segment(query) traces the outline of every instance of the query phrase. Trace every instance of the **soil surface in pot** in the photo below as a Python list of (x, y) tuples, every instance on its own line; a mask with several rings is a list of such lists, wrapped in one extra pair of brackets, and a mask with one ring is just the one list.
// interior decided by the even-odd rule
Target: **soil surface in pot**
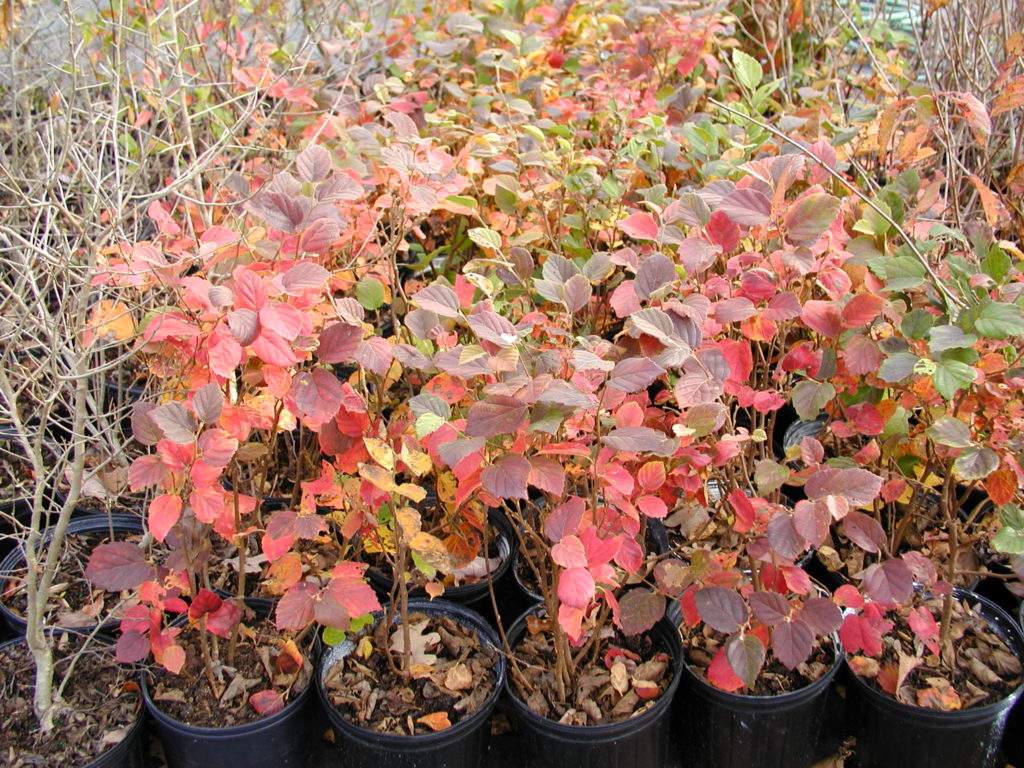
[[(126, 737), (141, 705), (141, 698), (133, 670), (116, 662), (111, 651), (92, 643), (81, 655), (63, 692), (64, 706), (55, 718), (55, 731), (40, 733), (32, 708), (34, 689), (34, 668), (31, 654), (24, 644), (13, 645), (0, 650), (0, 668), (3, 672), (0, 684), (0, 759), (7, 768), (63, 768), (86, 765)], [(72, 655), (82, 647), (82, 638), (64, 633), (57, 641), (55, 688), (69, 667)]]
[(556, 659), (549, 620), (529, 616), (527, 620), (527, 634), (514, 650), (521, 674), (512, 677), (521, 700), (538, 715), (568, 725), (603, 725), (621, 721), (642, 713), (654, 705), (671, 681), (670, 657), (656, 648), (654, 642), (646, 635), (627, 637), (617, 632), (600, 637), (579, 668), (567, 702), (560, 700), (556, 678), (553, 671)]
[[(68, 533), (65, 538), (57, 572), (54, 579), (45, 619), (48, 625), (75, 628), (92, 626), (105, 620), (113, 609), (121, 603), (126, 594), (115, 593), (93, 588), (84, 574), (90, 555), (96, 546), (113, 540), (137, 544), (142, 541), (144, 534), (117, 532), (112, 540), (107, 531), (81, 533)], [(3, 585), (2, 599), (8, 610), (21, 617), (26, 616), (27, 600), (24, 590), (24, 582), (27, 568), (23, 562), (10, 574)]]
[(349, 721), (379, 733), (411, 735), (446, 729), (479, 710), (491, 694), (497, 682), (497, 652), (482, 646), (476, 632), (445, 616), (430, 616), (415, 612), (409, 614), (409, 645), (412, 652), (410, 671), (412, 679), (405, 679), (400, 672), (404, 642), (402, 628), (380, 621), (372, 629), (352, 638), (357, 647), (330, 671), (324, 681), (329, 699)]
[[(804, 662), (791, 671), (770, 654), (766, 656), (764, 665), (752, 689), (743, 689), (742, 693), (757, 696), (775, 696), (802, 689), (819, 679), (831, 669), (835, 660), (833, 639), (825, 637)], [(715, 655), (726, 641), (726, 636), (702, 624), (699, 628), (688, 632), (687, 627), (683, 626), (685, 655), (689, 667), (703, 678), (708, 679), (707, 672)]]
[(222, 728), (252, 722), (273, 714), (304, 690), (312, 678), (312, 662), (297, 647), (293, 641), (282, 640), (270, 618), (258, 617), (251, 621), (244, 619), (234, 659), (227, 660), (229, 639), (207, 636), (211, 647), (221, 651), (212, 664), (217, 689), (213, 691), (203, 665), (198, 632), (187, 630), (177, 637), (186, 652), (187, 663), (178, 676), (160, 667), (150, 668), (149, 694), (160, 710), (176, 720), (193, 726)]
[[(951, 628), (952, 647), (939, 655), (933, 652), (942, 649), (924, 647), (903, 619), (898, 620), (895, 629), (883, 636), (883, 650), (880, 660), (856, 655), (847, 657), (851, 669), (879, 690), (893, 696), (902, 703), (940, 710), (951, 710), (991, 704), (1009, 695), (1021, 683), (1022, 663), (992, 625), (973, 610), (967, 601), (954, 600)], [(935, 617), (942, 617), (942, 598), (931, 598), (921, 603)]]

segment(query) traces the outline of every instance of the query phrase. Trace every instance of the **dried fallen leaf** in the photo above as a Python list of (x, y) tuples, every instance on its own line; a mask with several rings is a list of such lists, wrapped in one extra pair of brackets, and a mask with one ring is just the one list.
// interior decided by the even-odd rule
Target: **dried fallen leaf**
[[(437, 632), (424, 633), (430, 620), (426, 618), (418, 622), (410, 624), (408, 628), (409, 632), (409, 649), (412, 664), (420, 664), (433, 665), (437, 660), (437, 656), (428, 652), (440, 642), (442, 636)], [(390, 642), (391, 651), (398, 654), (404, 654), (406, 650), (403, 631), (400, 627), (391, 635)]]
[(425, 715), (417, 719), (417, 722), (422, 723), (434, 731), (440, 731), (452, 727), (447, 712), (443, 711), (441, 712), (436, 712)]
[(962, 701), (947, 679), (936, 677), (930, 677), (925, 681), (930, 686), (917, 692), (917, 702), (919, 706), (942, 711), (950, 711), (962, 709)]
[(620, 695), (624, 695), (629, 688), (629, 677), (626, 666), (622, 661), (616, 661), (611, 668), (611, 685)]
[(634, 690), (641, 700), (647, 700), (655, 698), (660, 694), (659, 686), (655, 683), (649, 680), (638, 679), (634, 678), (633, 685)]
[(468, 690), (473, 684), (473, 677), (468, 667), (462, 663), (458, 663), (449, 669), (446, 675), (444, 684), (449, 690), (456, 691)]

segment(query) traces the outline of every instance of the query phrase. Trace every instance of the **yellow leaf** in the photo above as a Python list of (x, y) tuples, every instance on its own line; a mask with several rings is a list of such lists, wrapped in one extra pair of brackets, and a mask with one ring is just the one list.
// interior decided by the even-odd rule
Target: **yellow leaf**
[(451, 572), (451, 557), (441, 540), (429, 533), (420, 531), (409, 542), (409, 547), (429, 565), (434, 568), (443, 572)]
[(393, 450), (387, 442), (378, 438), (368, 437), (364, 437), (364, 443), (371, 457), (375, 461), (382, 467), (390, 472), (394, 471), (395, 465), (395, 455)]
[(359, 471), (360, 476), (372, 483), (377, 488), (388, 493), (392, 493), (398, 491), (398, 487), (391, 472), (379, 466), (367, 464), (359, 464)]
[(355, 652), (364, 659), (368, 659), (373, 651), (373, 645), (368, 636), (365, 636), (360, 639)]
[(400, 453), (400, 458), (416, 476), (422, 476), (426, 474), (433, 468), (433, 463), (428, 453), (409, 449), (403, 442)]
[(399, 509), (396, 514), (396, 518), (403, 540), (409, 541), (421, 531), (421, 517), (418, 511), (411, 507), (406, 506)]
[(426, 497), (426, 489), (411, 483), (404, 483), (394, 488), (394, 491), (416, 503), (420, 502)]
[(454, 508), (457, 489), (457, 481), (452, 473), (448, 471), (438, 474), (437, 481), (437, 494), (440, 505), (447, 508)]
[(129, 309), (122, 301), (101, 300), (94, 306), (90, 320), (90, 324), (98, 337), (122, 341), (130, 338), (135, 334), (136, 326)]

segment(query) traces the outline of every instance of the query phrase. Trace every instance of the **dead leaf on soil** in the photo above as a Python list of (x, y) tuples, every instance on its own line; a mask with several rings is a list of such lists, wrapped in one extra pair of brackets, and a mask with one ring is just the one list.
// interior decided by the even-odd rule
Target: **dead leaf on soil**
[(448, 717), (448, 713), (444, 711), (440, 712), (436, 712), (425, 715), (417, 719), (417, 722), (424, 724), (434, 731), (440, 731), (451, 727), (451, 723)]
[[(411, 664), (418, 664), (433, 665), (437, 660), (437, 655), (427, 652), (436, 647), (441, 640), (441, 635), (437, 632), (430, 632), (424, 633), (430, 620), (426, 618), (416, 623), (411, 623), (408, 628), (411, 659)], [(390, 651), (399, 654), (404, 654), (406, 650), (403, 630), (399, 628), (390, 637)]]
[(447, 672), (444, 683), (445, 687), (453, 691), (458, 691), (467, 690), (472, 687), (473, 681), (473, 677), (468, 667), (462, 663), (457, 663), (451, 668)]

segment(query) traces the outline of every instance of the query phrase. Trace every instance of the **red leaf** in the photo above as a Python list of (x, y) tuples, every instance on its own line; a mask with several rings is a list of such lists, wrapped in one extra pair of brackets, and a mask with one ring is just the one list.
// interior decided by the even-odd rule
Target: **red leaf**
[(704, 228), (705, 233), (711, 243), (720, 246), (724, 253), (730, 253), (740, 244), (740, 227), (722, 211), (715, 211), (711, 216), (709, 222)]
[(206, 627), (209, 632), (220, 637), (228, 637), (240, 621), (241, 611), (234, 600), (223, 600), (220, 606), (207, 616)]
[(858, 293), (851, 298), (844, 306), (841, 313), (843, 324), (846, 328), (858, 327), (872, 322), (881, 312), (884, 306), (883, 298), (874, 294)]
[(150, 531), (158, 541), (163, 542), (170, 531), (179, 520), (183, 505), (182, 498), (173, 495), (165, 494), (152, 499), (148, 512), (148, 526)]
[(101, 589), (112, 591), (118, 591), (138, 588), (143, 582), (153, 579), (154, 569), (146, 560), (143, 550), (134, 544), (127, 542), (113, 542), (98, 545), (91, 553), (85, 572), (86, 578), (95, 586)]
[(846, 607), (859, 608), (864, 605), (864, 598), (854, 585), (844, 584), (834, 591), (834, 601), (839, 605)]
[(248, 700), (253, 709), (263, 717), (267, 717), (280, 711), (285, 707), (285, 702), (281, 694), (277, 691), (268, 689), (252, 694)]
[(805, 488), (808, 498), (814, 500), (821, 499), (829, 495), (836, 495), (845, 497), (852, 506), (865, 506), (871, 504), (878, 495), (882, 486), (882, 478), (866, 470), (858, 468), (843, 469), (823, 468), (817, 471), (807, 480)]
[(302, 581), (290, 588), (278, 602), (276, 610), (276, 627), (280, 630), (303, 630), (312, 623), (314, 616), (314, 605), (315, 597), (319, 590), (315, 584), (307, 581)]
[(338, 413), (343, 399), (341, 383), (334, 375), (318, 367), (311, 372), (298, 373), (292, 381), (290, 392), (302, 416), (322, 423), (330, 420)]
[(530, 462), (524, 457), (519, 455), (503, 455), (497, 459), (494, 464), (485, 468), (480, 477), (483, 487), (499, 499), (508, 499), (513, 498), (528, 499), (527, 485), (531, 470)]
[(144, 634), (136, 630), (130, 630), (122, 633), (117, 642), (115, 655), (117, 660), (124, 664), (132, 664), (143, 660), (149, 655), (151, 648), (149, 638)]
[(632, 280), (626, 280), (614, 289), (609, 299), (609, 302), (617, 317), (622, 318), (627, 317), (640, 310), (642, 306), (636, 293)]
[(706, 672), (708, 681), (717, 687), (728, 692), (736, 691), (744, 687), (744, 682), (734, 671), (727, 657), (724, 645), (716, 653)]
[(657, 222), (651, 214), (642, 212), (638, 212), (618, 222), (618, 227), (629, 236), (639, 240), (657, 240), (659, 229)]
[(805, 501), (799, 501), (794, 509), (793, 518), (794, 525), (796, 530), (810, 546), (816, 547), (822, 544), (827, 538), (831, 522), (831, 516), (828, 510), (817, 504)]
[(621, 568), (629, 573), (636, 573), (640, 571), (644, 558), (644, 552), (637, 540), (633, 537), (624, 533), (619, 535), (619, 546), (613, 557), (614, 562)]
[(748, 619), (748, 613), (746, 605), (741, 597), (733, 590), (722, 587), (706, 587), (697, 590), (694, 596), (696, 607), (702, 620), (714, 630), (729, 634), (737, 631)]
[(665, 502), (657, 496), (646, 495), (639, 497), (636, 501), (636, 505), (640, 512), (646, 517), (656, 519), (662, 519), (668, 516), (668, 508)]
[(940, 629), (933, 616), (927, 608), (920, 606), (912, 610), (908, 618), (908, 624), (917, 637), (935, 654), (940, 653), (936, 641), (940, 634)]
[(854, 375), (861, 376), (877, 372), (882, 362), (882, 356), (877, 344), (872, 340), (862, 335), (855, 335), (848, 340), (841, 354), (849, 372)]
[(376, 594), (366, 581), (365, 576), (366, 564), (345, 561), (336, 565), (331, 572), (331, 578), (324, 591), (325, 595), (331, 596), (343, 606), (351, 617), (359, 617), (382, 609)]
[(809, 300), (803, 305), (802, 320), (806, 326), (820, 335), (829, 338), (837, 337), (843, 329), (842, 317), (839, 309), (832, 302), (817, 300)]
[(792, 566), (784, 565), (778, 567), (781, 573), (784, 581), (787, 588), (795, 593), (800, 595), (807, 594), (811, 591), (812, 587), (809, 575), (800, 566)]
[(565, 569), (559, 576), (557, 591), (560, 601), (570, 607), (582, 609), (587, 607), (595, 595), (595, 582), (587, 568), (577, 567)]
[(238, 447), (238, 440), (219, 427), (205, 431), (200, 437), (197, 444), (201, 459), (211, 467), (225, 467), (232, 459)]
[(881, 654), (882, 648), (882, 636), (876, 627), (872, 625), (870, 621), (864, 617), (856, 614), (850, 614), (845, 617), (840, 632), (840, 639), (844, 650), (849, 654), (853, 654), (863, 650), (868, 656), (877, 656)]
[(565, 472), (560, 462), (548, 457), (530, 457), (530, 463), (531, 469), (528, 481), (530, 485), (558, 497), (563, 495), (565, 487)]
[(753, 525), (756, 514), (752, 503), (748, 496), (740, 489), (735, 489), (729, 493), (727, 499), (735, 514), (736, 518), (733, 528), (739, 533), (745, 533), (749, 531)]
[(363, 327), (339, 322), (328, 326), (320, 333), (317, 354), (319, 361), (326, 364), (349, 363), (353, 362), (355, 351), (363, 337)]
[(217, 486), (194, 489), (189, 498), (189, 503), (197, 520), (206, 524), (213, 524), (223, 512), (225, 505), (225, 494), (221, 488)]
[(129, 486), (132, 491), (138, 491), (150, 486), (157, 484), (166, 476), (168, 470), (158, 453), (137, 457), (132, 463), (129, 469)]
[(581, 497), (574, 496), (554, 509), (544, 522), (544, 532), (548, 539), (553, 542), (561, 541), (564, 536), (578, 533), (586, 507), (585, 501)]
[(288, 368), (302, 361), (286, 339), (272, 330), (264, 328), (251, 344), (250, 349), (259, 359), (268, 364), (284, 368)]
[(202, 588), (193, 599), (189, 607), (188, 615), (190, 619), (195, 620), (219, 610), (224, 600), (215, 593), (207, 589)]

